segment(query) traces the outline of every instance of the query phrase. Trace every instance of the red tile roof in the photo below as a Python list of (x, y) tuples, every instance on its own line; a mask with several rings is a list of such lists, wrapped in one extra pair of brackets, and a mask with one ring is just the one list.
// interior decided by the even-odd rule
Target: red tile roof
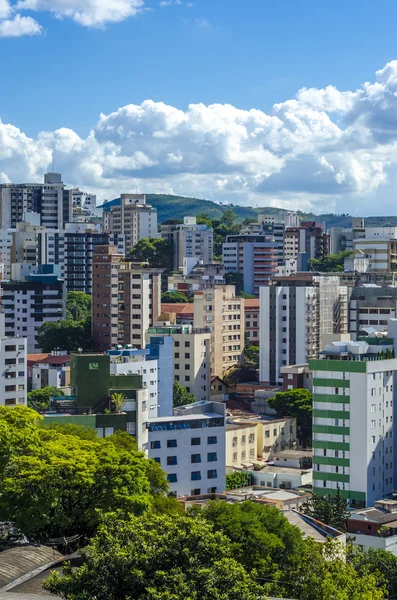
[(174, 313), (174, 314), (187, 316), (190, 315), (194, 315), (194, 303), (162, 303), (161, 306), (161, 312), (164, 313)]
[(259, 305), (259, 299), (244, 299), (244, 305), (245, 309), (258, 310), (259, 310), (260, 303)]
[(58, 365), (62, 365), (68, 362), (70, 362), (70, 356), (54, 356), (50, 355), (47, 357), (42, 359), (35, 362), (34, 364), (43, 364)]
[(38, 362), (43, 360), (43, 359), (47, 358), (52, 355), (48, 353), (38, 353), (34, 354), (28, 354), (27, 357), (27, 362), (28, 366), (32, 366)]

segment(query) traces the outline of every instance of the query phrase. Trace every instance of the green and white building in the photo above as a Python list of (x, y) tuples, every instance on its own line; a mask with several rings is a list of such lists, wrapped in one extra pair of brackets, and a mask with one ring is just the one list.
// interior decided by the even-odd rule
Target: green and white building
[(339, 488), (341, 495), (349, 500), (352, 506), (372, 506), (376, 500), (392, 494), (395, 484), (393, 471), (395, 470), (393, 424), (394, 379), (397, 371), (397, 358), (385, 358), (386, 349), (389, 357), (393, 348), (393, 339), (375, 340), (369, 337), (367, 341), (349, 342), (335, 342), (327, 346), (319, 359), (310, 360), (309, 366), (313, 373), (313, 491), (320, 495), (335, 494)]

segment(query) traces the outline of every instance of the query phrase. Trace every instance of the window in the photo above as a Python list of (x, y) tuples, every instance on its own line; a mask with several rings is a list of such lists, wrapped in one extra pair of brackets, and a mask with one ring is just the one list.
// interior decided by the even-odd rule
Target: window
[(375, 436), (371, 436), (371, 443), (374, 444), (375, 444)]
[(191, 438), (191, 445), (193, 446), (200, 445), (201, 443), (201, 438)]
[(167, 477), (168, 482), (171, 483), (176, 483), (177, 481), (177, 474), (168, 474)]
[(373, 404), (371, 406), (371, 413), (377, 412), (376, 411), (376, 406), (377, 405)]
[(212, 452), (207, 454), (207, 461), (209, 462), (213, 462), (217, 461), (217, 454), (216, 452)]
[(192, 464), (201, 463), (201, 455), (199, 454), (192, 454), (191, 457), (191, 462)]
[(213, 444), (217, 444), (217, 436), (208, 436), (207, 441), (207, 442), (209, 445)]
[(160, 457), (156, 457), (152, 459), (159, 464), (161, 464), (161, 459)]
[(238, 455), (236, 451), (234, 454), (233, 452), (233, 461), (237, 461)]
[(170, 439), (172, 440), (167, 440), (167, 446), (168, 448), (177, 447), (177, 440), (175, 439)]
[(265, 430), (265, 437), (268, 438), (270, 437), (270, 432), (269, 430)]
[(201, 494), (201, 490), (200, 488), (196, 488), (191, 490), (191, 496), (197, 496)]
[(207, 477), (208, 479), (212, 479), (217, 478), (217, 470), (213, 469), (214, 470), (208, 470), (207, 473)]
[(191, 472), (191, 480), (194, 481), (201, 480), (201, 472), (199, 471), (195, 471), (197, 472)]
[(371, 427), (372, 429), (376, 427), (376, 422), (375, 420), (371, 420)]
[(177, 465), (177, 457), (175, 456), (168, 456), (167, 459), (167, 465)]
[(112, 435), (114, 432), (114, 428), (112, 427), (106, 427), (105, 430), (105, 437)]
[(274, 429), (273, 432), (273, 436), (277, 436), (277, 429)]

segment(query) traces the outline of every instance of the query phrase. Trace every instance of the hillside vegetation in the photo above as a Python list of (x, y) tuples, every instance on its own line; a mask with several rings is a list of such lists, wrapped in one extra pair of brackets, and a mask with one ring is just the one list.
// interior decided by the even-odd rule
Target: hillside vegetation
[[(183, 219), (184, 216), (195, 216), (201, 213), (205, 213), (210, 219), (220, 219), (225, 212), (231, 208), (239, 220), (248, 219), (256, 220), (258, 215), (265, 211), (276, 214), (280, 212), (288, 212), (284, 209), (273, 207), (253, 207), (228, 204), (221, 204), (208, 200), (196, 198), (171, 195), (155, 194), (147, 194), (147, 202), (157, 208), (158, 214), (158, 222), (161, 223), (170, 219)], [(297, 211), (303, 220), (308, 220), (325, 221), (327, 229), (334, 227), (340, 227), (351, 228), (351, 215), (345, 214), (338, 215), (331, 213), (321, 214), (317, 215), (313, 213), (305, 213), (301, 211)], [(397, 216), (377, 216), (373, 217), (366, 217), (365, 222), (366, 226), (397, 226)], [(108, 206), (119, 201), (117, 199), (104, 204)]]

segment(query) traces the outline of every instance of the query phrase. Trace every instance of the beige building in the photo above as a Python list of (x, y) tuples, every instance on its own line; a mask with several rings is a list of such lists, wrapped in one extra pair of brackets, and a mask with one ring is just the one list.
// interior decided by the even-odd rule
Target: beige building
[[(358, 239), (354, 241), (354, 255), (356, 259), (365, 257), (369, 260), (368, 267), (368, 273), (395, 272), (397, 271), (397, 239), (387, 239), (380, 237), (376, 237), (376, 234), (372, 234), (371, 238)], [(397, 228), (392, 227), (393, 234), (397, 236)], [(381, 232), (377, 234), (381, 237)], [(368, 228), (372, 230), (377, 228)], [(387, 228), (378, 228), (381, 230)]]
[(158, 238), (157, 223), (157, 209), (146, 203), (146, 194), (121, 194), (120, 199), (120, 204), (112, 207), (103, 213), (103, 230), (115, 234), (125, 234), (125, 250), (126, 254), (143, 238)]
[(235, 297), (235, 285), (213, 285), (195, 293), (194, 302), (194, 326), (200, 328), (208, 326), (211, 330), (211, 375), (223, 376), (230, 368), (241, 363), (243, 358), (245, 325), (244, 320), (244, 300)]
[(133, 263), (123, 262), (123, 255), (118, 254), (116, 246), (96, 246), (93, 258), (92, 328), (95, 345), (100, 350), (108, 350), (119, 344), (131, 344), (138, 348), (145, 348), (145, 335), (148, 328), (152, 326), (157, 319), (161, 311), (161, 270), (153, 269)]
[(260, 303), (259, 299), (244, 299), (245, 328), (245, 332), (248, 337), (249, 341), (251, 345), (259, 346), (259, 317)]
[(171, 336), (174, 342), (173, 346), (174, 358), (173, 362), (174, 370), (174, 380), (179, 382), (182, 386), (186, 387), (187, 391), (194, 394), (196, 401), (210, 401), (210, 344), (211, 334), (209, 328), (195, 328), (190, 325), (178, 325), (162, 320), (155, 323), (155, 326), (149, 328), (146, 336), (147, 343), (152, 335)]
[(206, 265), (212, 263), (213, 257), (213, 230), (204, 224), (197, 224), (196, 217), (184, 217), (184, 223), (176, 225), (163, 225), (161, 228), (161, 237), (164, 239), (172, 240), (174, 252), (173, 263), (173, 269), (177, 270), (183, 267), (185, 258), (195, 259), (196, 263), (201, 262)]
[(246, 463), (253, 463), (271, 460), (276, 453), (289, 448), (292, 449), (296, 447), (297, 440), (296, 419), (287, 417), (280, 419), (253, 416), (230, 418), (229, 417), (226, 430), (226, 465), (232, 467), (236, 467)]

